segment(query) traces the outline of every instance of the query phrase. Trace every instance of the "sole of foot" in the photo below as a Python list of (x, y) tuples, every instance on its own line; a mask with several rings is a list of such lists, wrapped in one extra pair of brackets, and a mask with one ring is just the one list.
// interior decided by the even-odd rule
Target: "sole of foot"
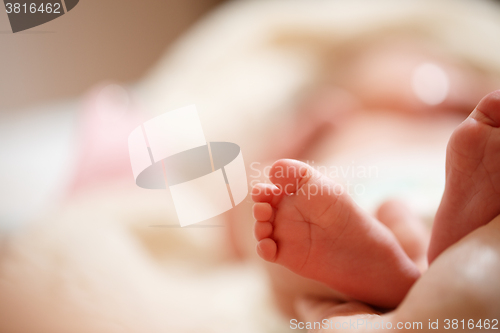
[(428, 259), (431, 263), (440, 253), (472, 231), (494, 219), (500, 212), (500, 89), (484, 97), (469, 116), (454, 132), (451, 137), (447, 148), (446, 173), (446, 184), (441, 203), (435, 218), (428, 254)]
[(406, 254), (391, 231), (384, 225), (366, 213), (354, 203), (343, 187), (324, 176), (306, 164), (295, 160), (279, 160), (272, 165), (269, 178), (273, 184), (258, 184), (253, 188), (252, 197), (255, 203), (253, 210), (256, 221), (254, 229), (255, 236), (258, 241), (257, 250), (260, 257), (267, 261), (279, 264), (302, 276), (319, 281), (336, 290), (349, 296), (374, 305), (388, 308), (397, 306), (420, 274), (416, 266)]

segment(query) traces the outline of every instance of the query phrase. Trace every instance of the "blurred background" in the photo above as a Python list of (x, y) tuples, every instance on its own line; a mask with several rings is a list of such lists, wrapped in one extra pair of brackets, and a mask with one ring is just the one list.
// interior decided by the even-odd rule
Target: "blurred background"
[[(0, 124), (1, 180), (4, 185), (0, 191), (0, 230), (13, 228), (43, 209), (47, 203), (57, 199), (73, 175), (71, 170), (79, 153), (75, 151), (77, 139), (78, 115), (82, 109), (80, 99), (88, 94), (91, 87), (102, 82), (116, 82), (128, 86), (143, 77), (177, 39), (205, 14), (222, 2), (221, 0), (161, 0), (134, 1), (130, 0), (83, 0), (71, 11), (59, 18), (36, 27), (13, 34), (2, 3), (0, 15)], [(33, 172), (30, 164), (37, 159), (37, 172)]]
[(138, 79), (157, 61), (171, 43), (203, 15), (223, 0), (164, 0), (160, 1), (150, 0), (137, 1), (129, 0), (81, 0), (78, 5), (77, 9), (55, 20), (13, 35), (2, 3), (0, 18), (0, 113), (5, 113), (9, 109), (19, 108), (56, 99), (75, 97), (84, 92), (97, 82), (110, 79), (120, 82), (131, 82)]
[[(4, 7), (0, 4), (0, 332), (162, 332), (271, 333), (291, 331), (279, 312), (270, 285), (291, 297), (279, 305), (293, 309), (293, 300), (303, 283), (323, 296), (324, 287), (283, 270), (270, 284), (262, 260), (257, 260), (252, 232), (251, 198), (222, 215), (189, 228), (180, 228), (169, 191), (150, 191), (135, 186), (128, 155), (127, 138), (131, 131), (147, 119), (182, 106), (196, 103), (207, 141), (237, 142), (244, 156), (249, 182), (259, 180), (249, 163), (258, 162), (264, 167), (278, 158), (312, 159), (329, 166), (376, 165), (381, 169), (380, 176), (358, 180), (368, 189), (367, 194), (354, 199), (369, 212), (389, 197), (410, 198), (421, 208), (420, 215), (432, 218), (441, 196), (444, 183), (444, 153), (449, 134), (484, 94), (500, 86), (500, 11), (497, 0), (377, 0), (257, 0), (235, 1), (209, 0), (81, 0), (75, 8), (59, 18), (29, 30), (12, 34)], [(331, 131), (335, 112), (362, 104), (369, 110), (382, 110), (384, 126), (374, 126), (371, 117), (344, 130), (343, 142)], [(416, 69), (432, 62), (428, 71), (415, 79)], [(404, 119), (411, 132), (400, 126), (393, 119)], [(438, 110), (443, 121), (428, 120)], [(430, 131), (438, 132), (439, 146)]]

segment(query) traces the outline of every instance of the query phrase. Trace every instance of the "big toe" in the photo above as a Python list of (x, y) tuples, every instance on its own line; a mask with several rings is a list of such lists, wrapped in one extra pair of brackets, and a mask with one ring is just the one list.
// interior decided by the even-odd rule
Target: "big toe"
[(470, 116), (478, 121), (482, 122), (489, 125), (493, 127), (500, 127), (500, 90), (495, 91), (490, 93), (483, 98), (479, 103), (475, 109)]
[(273, 184), (274, 184), (283, 192), (288, 195), (295, 193), (298, 189), (312, 177), (313, 173), (313, 169), (305, 163), (296, 160), (286, 159), (282, 159), (275, 162), (272, 166), (270, 171), (269, 178)]
[(471, 177), (474, 172), (477, 171), (480, 164), (484, 164), (491, 169), (496, 169), (499, 143), (498, 127), (500, 127), (500, 89), (485, 96), (478, 104), (474, 110), (466, 120), (456, 129), (451, 137), (448, 145), (447, 162), (447, 169), (457, 169), (459, 175), (453, 179), (463, 182), (463, 175)]

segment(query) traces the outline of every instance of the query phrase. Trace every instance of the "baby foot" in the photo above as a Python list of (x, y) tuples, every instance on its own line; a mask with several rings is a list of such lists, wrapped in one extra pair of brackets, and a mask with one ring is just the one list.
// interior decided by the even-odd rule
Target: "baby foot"
[(490, 222), (493, 218), (500, 214), (500, 89), (485, 96), (465, 121), (455, 130), (448, 143), (446, 167), (446, 186), (440, 206), (436, 215), (428, 255), (429, 262), (433, 261), (441, 252), (475, 229)]
[(392, 233), (396, 238), (406, 254), (417, 266), (421, 272), (425, 272), (428, 266), (427, 257), (427, 253), (430, 237), (430, 232), (423, 221), (403, 202), (398, 200), (388, 200), (379, 207), (375, 215), (378, 220), (390, 229)]
[(283, 265), (295, 273), (324, 283), (332, 288), (356, 299), (382, 307), (396, 307), (420, 274), (415, 264), (410, 260), (388, 228), (361, 210), (343, 190), (342, 187), (319, 173), (306, 164), (295, 160), (278, 160), (271, 168), (270, 179), (273, 184), (259, 184), (254, 187), (252, 194), (253, 199), (256, 203), (253, 210), (256, 221), (254, 232), (258, 241), (257, 252), (265, 260)]

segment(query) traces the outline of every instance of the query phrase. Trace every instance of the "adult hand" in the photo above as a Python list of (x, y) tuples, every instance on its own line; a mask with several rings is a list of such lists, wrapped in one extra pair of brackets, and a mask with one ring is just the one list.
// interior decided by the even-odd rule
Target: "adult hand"
[[(393, 311), (379, 315), (373, 308), (358, 302), (341, 303), (336, 301), (303, 299), (297, 302), (297, 310), (304, 327), (315, 333), (350, 330), (354, 332), (379, 332), (381, 328), (402, 329), (409, 331), (432, 331), (436, 332), (483, 331), (486, 325), (500, 329), (500, 283), (498, 283), (500, 275), (500, 215), (486, 225), (475, 230), (442, 253), (433, 263), (426, 272), (415, 284), (399, 307)], [(319, 323), (314, 328), (314, 322)]]

